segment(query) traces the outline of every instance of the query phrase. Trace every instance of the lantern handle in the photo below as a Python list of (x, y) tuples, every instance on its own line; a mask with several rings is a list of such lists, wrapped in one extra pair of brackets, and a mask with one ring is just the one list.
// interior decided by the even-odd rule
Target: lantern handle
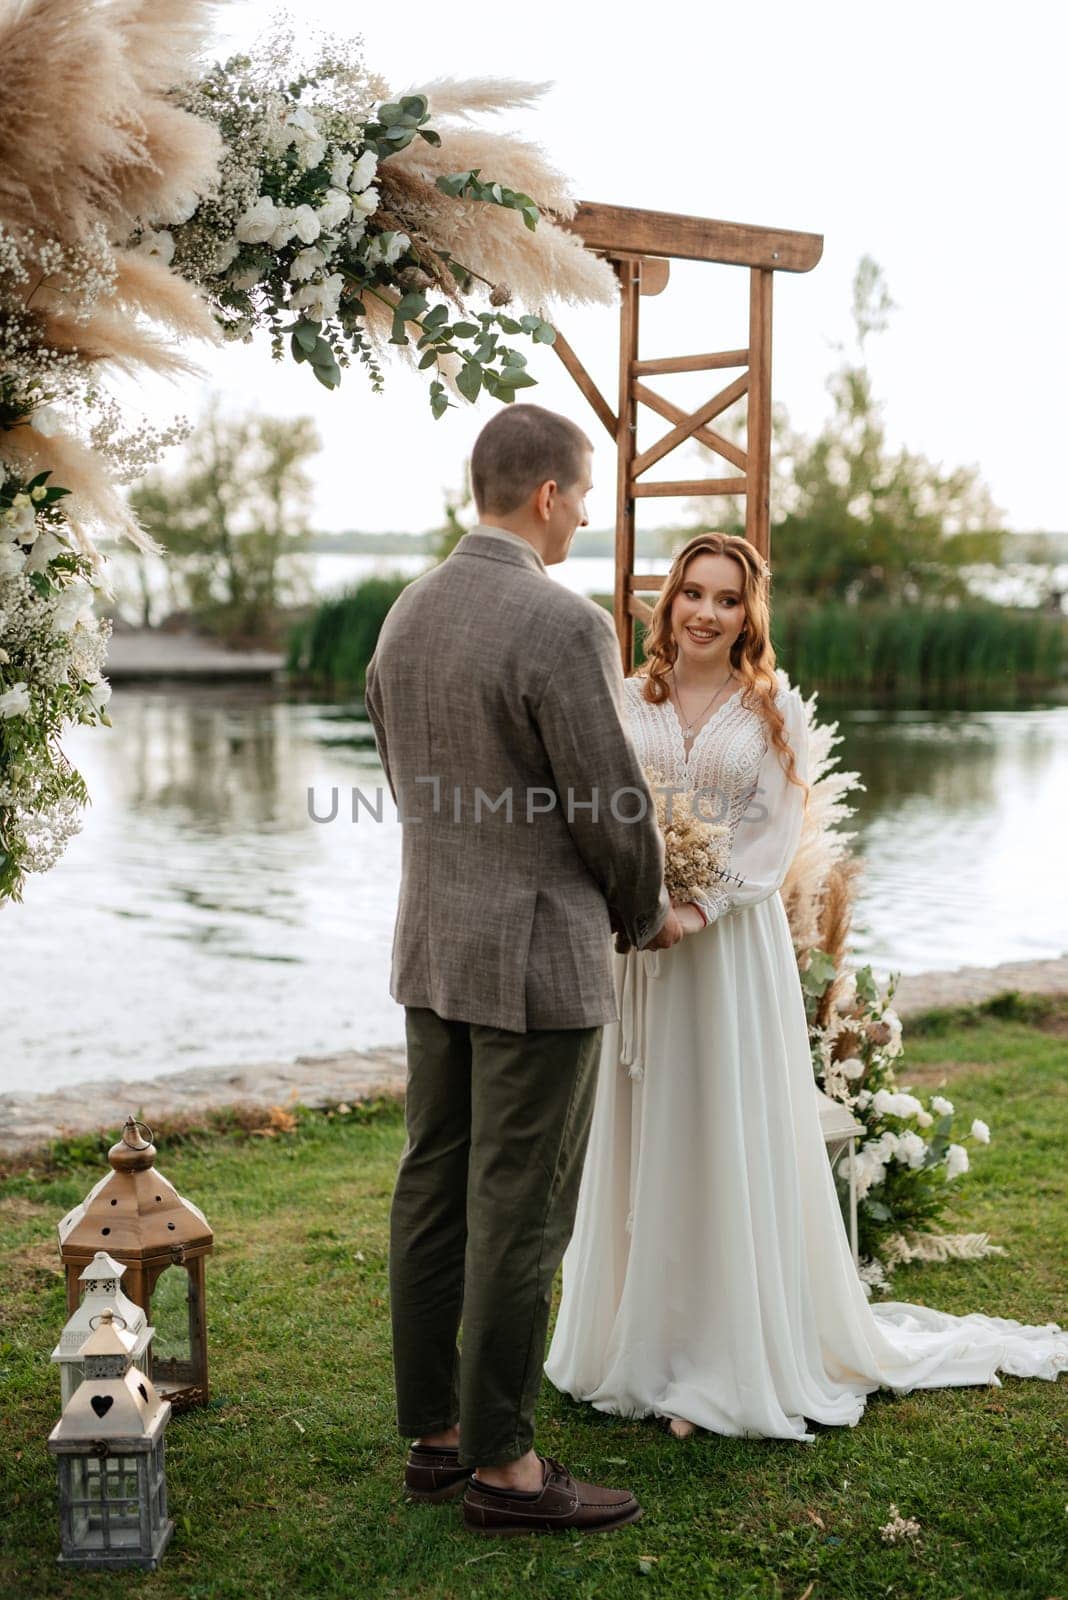
[[(132, 1150), (145, 1150), (151, 1147), (154, 1141), (153, 1131), (148, 1124), (137, 1119), (128, 1118), (123, 1128), (121, 1136), (122, 1142), (128, 1145)], [(135, 1130), (144, 1130), (148, 1137), (139, 1144), (133, 1144), (127, 1136), (131, 1128)]]
[(98, 1324), (106, 1320), (114, 1324), (120, 1324), (124, 1330), (128, 1329), (128, 1322), (120, 1313), (108, 1311), (90, 1316), (89, 1323), (90, 1330), (95, 1332)]

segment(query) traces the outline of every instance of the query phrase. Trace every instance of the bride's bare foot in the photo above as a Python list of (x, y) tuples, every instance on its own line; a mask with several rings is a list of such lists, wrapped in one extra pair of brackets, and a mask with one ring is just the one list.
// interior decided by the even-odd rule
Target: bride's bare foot
[(675, 1439), (683, 1440), (694, 1434), (697, 1430), (697, 1425), (685, 1419), (672, 1418), (669, 1425), (669, 1431)]

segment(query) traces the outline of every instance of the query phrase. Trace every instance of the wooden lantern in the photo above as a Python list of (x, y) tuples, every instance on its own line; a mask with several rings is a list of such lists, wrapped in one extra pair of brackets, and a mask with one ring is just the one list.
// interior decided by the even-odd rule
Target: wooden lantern
[(147, 1126), (129, 1117), (119, 1141), (108, 1151), (112, 1170), (59, 1225), (60, 1252), (66, 1271), (68, 1315), (78, 1309), (80, 1272), (102, 1249), (125, 1267), (124, 1289), (154, 1327), (150, 1371), (153, 1382), (176, 1410), (206, 1404), (209, 1397), (206, 1336), (205, 1261), (213, 1246), (213, 1233), (200, 1209), (180, 1195), (155, 1168), (156, 1149)]

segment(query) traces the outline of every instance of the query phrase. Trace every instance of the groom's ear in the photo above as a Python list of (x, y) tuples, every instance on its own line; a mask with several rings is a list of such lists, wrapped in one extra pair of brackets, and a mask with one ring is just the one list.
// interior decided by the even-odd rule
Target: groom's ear
[(548, 521), (559, 489), (558, 482), (552, 478), (540, 484), (532, 497), (532, 506), (535, 513), (541, 520)]

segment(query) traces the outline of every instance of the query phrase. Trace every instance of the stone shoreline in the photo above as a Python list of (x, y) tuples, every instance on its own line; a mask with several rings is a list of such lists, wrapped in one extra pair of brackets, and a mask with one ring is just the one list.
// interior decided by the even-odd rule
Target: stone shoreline
[[(0, 1157), (44, 1146), (53, 1138), (113, 1127), (131, 1113), (142, 1116), (165, 1141), (167, 1118), (179, 1114), (184, 1117), (236, 1105), (282, 1108), (297, 1101), (314, 1108), (372, 1098), (380, 1094), (402, 1096), (405, 1082), (405, 1053), (403, 1044), (318, 1057), (223, 1068), (195, 1068), (142, 1080), (109, 1079), (71, 1085), (47, 1093), (20, 1091), (0, 1094)], [(1068, 953), (1056, 960), (1001, 964), (990, 968), (969, 967), (902, 977), (893, 1003), (903, 1019), (935, 1008), (973, 1004), (1010, 991), (1055, 996), (1068, 994)]]

